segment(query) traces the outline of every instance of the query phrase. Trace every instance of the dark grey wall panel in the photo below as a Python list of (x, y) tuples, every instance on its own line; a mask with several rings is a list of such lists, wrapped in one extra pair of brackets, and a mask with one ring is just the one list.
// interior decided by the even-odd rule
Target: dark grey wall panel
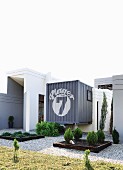
[(86, 124), (92, 122), (92, 101), (88, 101), (87, 98), (87, 93), (88, 89), (92, 94), (92, 87), (89, 86), (77, 80), (78, 81), (69, 81), (65, 82), (51, 83), (47, 84), (46, 97), (46, 121), (57, 122), (65, 124), (82, 123)]
[(0, 93), (0, 129), (4, 129), (8, 128), (8, 117), (11, 115), (15, 116), (14, 117), (14, 128), (22, 128), (23, 126), (23, 87), (11, 79), (9, 77), (8, 84), (9, 82), (8, 87), (8, 91), (7, 89), (8, 94), (6, 94)]
[(23, 102), (22, 98), (16, 98), (11, 96), (0, 94), (0, 129), (3, 129), (8, 128), (8, 117), (11, 115), (15, 116), (14, 117), (14, 128), (22, 128), (23, 126)]
[(13, 80), (9, 77), (8, 76), (8, 81), (7, 90), (7, 94), (15, 96), (13, 95), (18, 96), (24, 97), (23, 96), (23, 86), (22, 86)]

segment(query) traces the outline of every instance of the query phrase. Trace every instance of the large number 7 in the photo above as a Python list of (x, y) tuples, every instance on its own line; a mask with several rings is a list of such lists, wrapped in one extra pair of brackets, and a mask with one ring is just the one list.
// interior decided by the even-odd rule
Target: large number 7
[(63, 97), (59, 96), (56, 96), (52, 104), (52, 107), (55, 113), (59, 116), (65, 116), (68, 112), (70, 109), (71, 105), (70, 100), (68, 96)]

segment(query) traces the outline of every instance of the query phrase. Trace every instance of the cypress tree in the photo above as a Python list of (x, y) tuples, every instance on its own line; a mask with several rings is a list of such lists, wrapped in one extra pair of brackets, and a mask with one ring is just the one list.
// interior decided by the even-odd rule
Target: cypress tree
[(106, 117), (107, 113), (107, 107), (108, 107), (106, 94), (103, 92), (103, 101), (101, 110), (101, 114), (100, 125), (100, 129), (103, 130), (104, 130), (105, 126)]

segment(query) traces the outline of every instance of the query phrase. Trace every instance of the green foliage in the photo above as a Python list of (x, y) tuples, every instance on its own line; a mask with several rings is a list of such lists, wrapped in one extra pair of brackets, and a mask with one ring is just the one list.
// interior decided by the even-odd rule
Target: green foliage
[(41, 133), (42, 128), (41, 123), (37, 123), (36, 126), (36, 132), (39, 136)]
[(114, 144), (118, 144), (119, 142), (119, 135), (118, 131), (114, 128), (113, 132), (112, 133), (113, 142)]
[(64, 134), (65, 130), (64, 126), (59, 124), (60, 123), (54, 123), (55, 125), (55, 129), (59, 129), (58, 130), (60, 134)]
[(59, 132), (60, 134), (64, 134), (65, 130), (65, 128), (62, 124), (59, 128)]
[(112, 98), (111, 107), (111, 111), (110, 124), (110, 128), (109, 131), (111, 135), (113, 131), (113, 100)]
[(71, 129), (69, 128), (65, 131), (64, 136), (64, 138), (67, 143), (69, 143), (70, 140), (73, 140), (73, 134)]
[(30, 133), (28, 132), (24, 132), (23, 135), (26, 136), (30, 136)]
[(101, 110), (101, 114), (100, 125), (100, 129), (103, 130), (104, 130), (105, 126), (106, 117), (107, 113), (107, 106), (108, 108), (106, 95), (103, 91), (103, 101)]
[(13, 144), (14, 148), (16, 151), (19, 150), (19, 145), (17, 140), (15, 139), (14, 138), (14, 143)]
[[(36, 133), (32, 134), (28, 132), (26, 132), (22, 133), (21, 131), (17, 131), (17, 132), (12, 133), (14, 134), (7, 132), (2, 133), (1, 137), (2, 136), (8, 136), (16, 138), (19, 137), (21, 138), (24, 137), (37, 136), (37, 134)], [(55, 133), (56, 133), (56, 132), (55, 131)]]
[(98, 140), (99, 143), (103, 143), (105, 139), (105, 135), (103, 131), (102, 130), (98, 130), (97, 132)]
[(82, 130), (80, 128), (76, 128), (73, 133), (75, 139), (77, 140), (82, 137)]
[[(59, 123), (54, 122), (53, 125), (54, 123), (54, 128), (57, 129), (59, 129), (60, 125)], [(52, 123), (52, 122), (51, 121), (51, 123)]]
[(90, 152), (89, 148), (88, 150), (85, 150), (84, 155), (84, 161), (85, 169), (89, 170), (93, 170), (93, 169), (90, 163), (90, 159), (88, 157), (90, 153)]
[(17, 134), (22, 134), (22, 131), (19, 131), (12, 133), (16, 135)]
[(28, 136), (33, 136), (31, 137), (36, 136), (38, 135), (34, 133), (32, 133)]
[(11, 136), (11, 133), (7, 132), (3, 132), (2, 135), (3, 136)]
[(18, 160), (18, 155), (19, 145), (17, 140), (15, 138), (13, 143), (14, 149), (14, 157), (13, 155), (14, 162), (17, 162)]
[(41, 122), (36, 124), (36, 132), (38, 135), (51, 136), (59, 136), (58, 126), (59, 125), (53, 122), (45, 122), (41, 121)]
[(24, 136), (21, 134), (24, 134), (20, 131), (16, 131), (18, 132), (15, 132), (10, 136), (15, 137), (19, 137)]
[(17, 137), (21, 138), (26, 136), (22, 134), (16, 134), (14, 137), (16, 138)]
[(8, 122), (13, 122), (14, 120), (14, 116), (9, 116), (8, 118)]
[(98, 140), (98, 137), (96, 132), (92, 131), (93, 132), (88, 132), (87, 137), (87, 141), (89, 145), (93, 145), (97, 144)]

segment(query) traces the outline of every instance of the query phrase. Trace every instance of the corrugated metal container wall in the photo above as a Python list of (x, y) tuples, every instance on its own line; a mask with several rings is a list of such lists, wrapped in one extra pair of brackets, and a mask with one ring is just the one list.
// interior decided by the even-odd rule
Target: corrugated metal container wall
[(78, 81), (74, 81), (60, 82), (47, 84), (46, 99), (46, 121), (62, 123), (63, 124), (64, 124), (85, 123), (83, 124), (91, 123), (92, 121), (92, 99), (90, 102), (87, 97), (92, 97), (87, 95), (90, 91), (90, 95), (92, 95), (92, 87), (86, 85), (77, 80)]
[(89, 86), (81, 82), (78, 82), (78, 112), (76, 122), (79, 123), (87, 124), (88, 123), (92, 123), (92, 87)]

